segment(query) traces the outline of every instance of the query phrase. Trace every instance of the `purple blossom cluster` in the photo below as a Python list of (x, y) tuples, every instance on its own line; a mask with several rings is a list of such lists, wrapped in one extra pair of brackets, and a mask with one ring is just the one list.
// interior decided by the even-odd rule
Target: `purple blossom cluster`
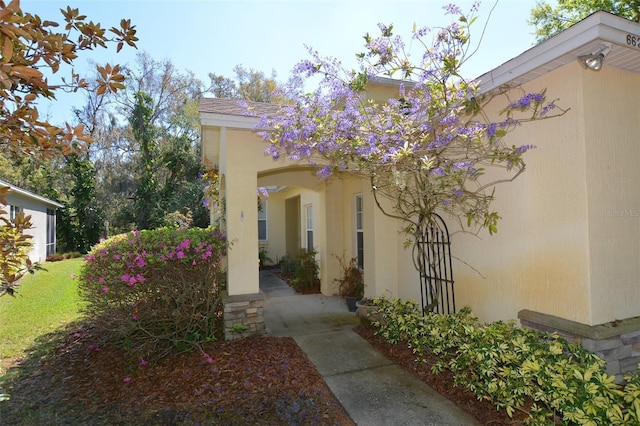
[[(477, 83), (460, 77), (460, 68), (469, 50), (469, 28), (480, 3), (475, 1), (468, 16), (456, 5), (444, 6), (445, 14), (460, 17), (443, 28), (419, 28), (414, 30), (413, 40), (425, 48), (418, 62), (414, 62), (402, 39), (393, 35), (392, 26), (379, 24), (379, 37), (365, 36), (365, 52), (360, 55), (359, 70), (345, 70), (335, 58), (322, 58), (316, 51), (309, 49), (311, 59), (300, 62), (294, 70), (297, 84), (313, 76), (322, 75), (316, 90), (310, 93), (299, 94), (275, 116), (263, 117), (258, 127), (262, 138), (269, 144), (264, 153), (275, 159), (286, 158), (296, 161), (306, 161), (314, 167), (319, 178), (328, 180), (337, 169), (381, 181), (375, 190), (393, 198), (400, 192), (414, 191), (414, 199), (430, 200), (420, 208), (429, 209), (444, 205), (452, 212), (471, 213), (482, 222), (482, 215), (475, 212), (488, 210), (490, 198), (476, 189), (491, 187), (477, 182), (486, 167), (496, 167), (514, 174), (523, 169), (522, 155), (534, 146), (524, 145), (514, 148), (505, 144), (502, 138), (523, 121), (547, 116), (555, 107), (553, 102), (546, 103), (545, 93), (529, 93), (514, 102), (508, 102), (501, 121), (490, 121), (481, 108), (496, 94), (481, 93)], [(368, 100), (367, 86), (379, 82), (389, 87), (388, 77), (399, 74), (397, 93), (386, 102)], [(421, 179), (394, 179), (400, 167), (409, 176), (421, 175)], [(515, 118), (514, 111), (521, 113), (524, 118)], [(433, 37), (431, 44), (424, 38)]]
[(526, 110), (530, 108), (535, 104), (540, 104), (544, 99), (544, 95), (541, 93), (528, 93), (522, 97), (518, 100), (510, 104), (509, 108), (522, 110)]

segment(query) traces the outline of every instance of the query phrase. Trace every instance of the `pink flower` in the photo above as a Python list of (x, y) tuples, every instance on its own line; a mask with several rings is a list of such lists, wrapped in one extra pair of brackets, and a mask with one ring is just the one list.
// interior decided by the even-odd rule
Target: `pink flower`
[(122, 274), (121, 281), (124, 282), (129, 282), (129, 281), (131, 277), (129, 274), (124, 274), (123, 276)]
[(135, 277), (130, 277), (128, 285), (130, 287), (132, 287), (136, 282), (137, 281)]
[(121, 255), (119, 254), (114, 254), (113, 258), (116, 260), (119, 260), (117, 261), (121, 260)]
[(71, 274), (71, 279), (74, 280), (76, 279), (76, 274)]
[(145, 279), (143, 275), (139, 273), (140, 274), (137, 274), (135, 278), (137, 282), (140, 282), (141, 283), (145, 281)]
[(146, 360), (142, 359), (141, 359), (140, 364), (141, 366), (145, 366), (149, 363)]
[(178, 251), (180, 252), (177, 252), (176, 256), (179, 260), (180, 259), (184, 258), (185, 255), (183, 251)]
[(109, 287), (106, 285), (102, 287), (102, 291), (105, 293), (109, 291)]
[(127, 383), (131, 381), (133, 379), (129, 376), (128, 376), (124, 378), (123, 381), (123, 382)]
[(96, 349), (95, 345), (91, 344), (90, 343), (87, 347), (88, 350), (90, 351), (94, 351)]
[(132, 316), (132, 318), (135, 322), (136, 321), (138, 320), (138, 316), (135, 312)]
[(105, 277), (99, 277), (98, 282), (101, 283), (105, 282)]
[(197, 265), (196, 261), (194, 260), (193, 259), (192, 265), (195, 266)]

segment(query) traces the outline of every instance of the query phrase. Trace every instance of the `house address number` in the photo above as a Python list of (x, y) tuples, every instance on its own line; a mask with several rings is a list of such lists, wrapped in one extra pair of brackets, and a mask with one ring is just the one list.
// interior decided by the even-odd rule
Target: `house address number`
[(626, 41), (627, 45), (640, 48), (640, 35), (627, 34), (626, 39)]

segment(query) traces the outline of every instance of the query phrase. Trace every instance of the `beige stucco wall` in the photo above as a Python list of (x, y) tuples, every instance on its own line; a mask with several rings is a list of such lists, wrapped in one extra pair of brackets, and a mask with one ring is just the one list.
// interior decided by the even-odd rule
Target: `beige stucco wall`
[(617, 209), (640, 211), (639, 197), (633, 183), (640, 177), (634, 163), (639, 157), (637, 138), (639, 128), (638, 113), (632, 110), (639, 84), (635, 75), (605, 67), (599, 74), (584, 70), (575, 62), (525, 85), (525, 91), (537, 91), (547, 88), (548, 96), (559, 98), (559, 104), (571, 110), (564, 116), (524, 125), (508, 136), (508, 142), (516, 145), (533, 144), (538, 147), (526, 154), (527, 171), (515, 181), (497, 188), (494, 207), (502, 217), (497, 235), (490, 236), (484, 231), (477, 237), (464, 234), (455, 235), (453, 251), (460, 260), (455, 262), (456, 294), (459, 304), (470, 305), (480, 318), (487, 321), (516, 318), (518, 310), (529, 309), (588, 324), (599, 324), (619, 318), (636, 316), (640, 313), (637, 287), (639, 276), (638, 217), (612, 218), (606, 213)]
[[(508, 135), (507, 144), (519, 145), (534, 144), (537, 148), (526, 153), (527, 171), (513, 182), (498, 186), (493, 207), (502, 218), (498, 225), (498, 233), (492, 236), (483, 230), (477, 236), (461, 233), (454, 235), (452, 251), (458, 259), (454, 263), (454, 276), (456, 280), (456, 296), (459, 306), (468, 305), (485, 321), (515, 319), (520, 309), (530, 309), (582, 322), (589, 322), (591, 317), (589, 288), (587, 194), (582, 108), (582, 69), (575, 63), (548, 74), (524, 87), (526, 92), (547, 89), (548, 96), (560, 99), (559, 104), (571, 110), (561, 117), (525, 124)], [(497, 99), (496, 110), (506, 106), (506, 99)], [(450, 227), (459, 230), (454, 221), (449, 218)], [(522, 95), (514, 93), (513, 100)]]
[(600, 73), (584, 73), (585, 99), (585, 134), (588, 198), (588, 205), (591, 277), (591, 323), (596, 324), (640, 315), (640, 191), (638, 187), (640, 180), (640, 110), (638, 104), (640, 89), (640, 75), (608, 67), (604, 67)]

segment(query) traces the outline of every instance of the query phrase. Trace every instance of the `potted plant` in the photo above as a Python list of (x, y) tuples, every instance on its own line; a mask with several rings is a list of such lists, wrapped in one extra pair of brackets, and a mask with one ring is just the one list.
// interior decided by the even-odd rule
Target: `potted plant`
[(364, 298), (357, 301), (356, 304), (356, 314), (361, 320), (361, 324), (365, 325), (369, 324), (377, 318), (375, 304), (373, 303), (373, 299), (368, 298)]
[(335, 280), (338, 284), (338, 292), (339, 296), (344, 297), (350, 312), (356, 312), (356, 302), (363, 298), (365, 285), (364, 282), (363, 271), (358, 266), (357, 261), (354, 257), (347, 262), (346, 263), (345, 256), (339, 257), (336, 255), (342, 270), (342, 274), (341, 278)]

